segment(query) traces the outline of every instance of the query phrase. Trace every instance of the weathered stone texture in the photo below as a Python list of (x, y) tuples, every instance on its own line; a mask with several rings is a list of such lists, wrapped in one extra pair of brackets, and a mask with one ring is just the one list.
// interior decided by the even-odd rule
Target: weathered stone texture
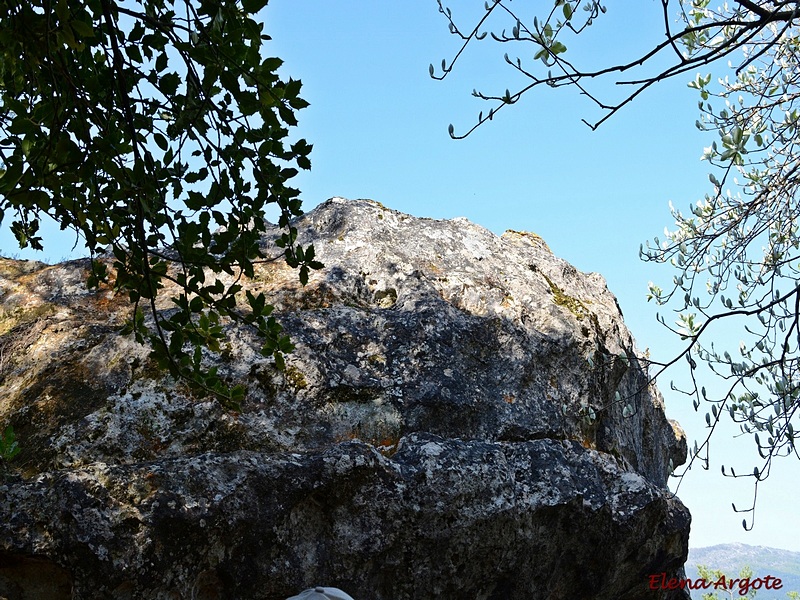
[[(303, 289), (281, 260), (262, 264), (246, 287), (266, 294), (297, 347), (282, 373), (258, 353), (259, 342), (250, 331), (233, 327), (219, 369), (230, 382), (246, 383), (249, 393), (240, 413), (225, 412), (215, 401), (198, 397), (151, 367), (146, 349), (114, 333), (130, 311), (122, 297), (84, 290), (85, 260), (55, 266), (0, 260), (0, 425), (13, 424), (23, 451), (0, 484), (0, 597), (39, 598), (24, 585), (33, 560), (60, 574), (76, 598), (257, 598), (280, 600), (319, 583), (339, 587), (359, 600), (607, 598), (617, 600), (668, 597), (647, 589), (647, 574), (679, 572), (687, 552), (689, 513), (665, 488), (669, 467), (683, 463), (687, 449), (679, 427), (665, 419), (662, 399), (649, 380), (615, 300), (599, 275), (581, 273), (552, 254), (539, 236), (511, 231), (499, 237), (465, 220), (437, 221), (410, 217), (372, 202), (331, 199), (296, 222), (304, 243), (312, 240), (325, 267)], [(160, 306), (169, 311), (168, 292)]]

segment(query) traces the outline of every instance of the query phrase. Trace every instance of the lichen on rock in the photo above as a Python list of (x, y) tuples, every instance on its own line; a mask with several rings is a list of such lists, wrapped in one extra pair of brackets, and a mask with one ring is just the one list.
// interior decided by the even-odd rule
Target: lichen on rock
[(663, 402), (601, 276), (582, 273), (552, 254), (538, 237), (512, 232), (500, 237), (464, 219), (419, 219), (371, 202), (334, 198), (295, 221), (302, 244), (313, 242), (324, 267), (301, 288), (294, 271), (277, 261), (260, 264), (244, 289), (264, 293), (296, 347), (282, 373), (258, 352), (259, 342), (251, 331), (227, 323), (227, 348), (217, 365), (222, 378), (248, 387), (241, 412), (230, 412), (152, 368), (145, 349), (115, 332), (131, 309), (108, 289), (89, 293), (79, 285), (87, 277), (87, 260), (52, 266), (0, 260), (0, 314), (16, 320), (0, 331), (0, 347), (15, 349), (0, 365), (0, 426), (13, 425), (23, 451), (0, 482), (0, 595), (24, 594), (32, 564), (46, 565), (80, 598), (257, 598), (281, 600), (322, 582), (345, 590), (357, 600), (592, 598), (603, 599), (678, 598), (680, 593), (647, 591), (647, 574), (679, 572), (687, 554), (689, 511), (665, 488), (670, 468), (685, 461), (686, 445), (679, 427), (666, 419)]

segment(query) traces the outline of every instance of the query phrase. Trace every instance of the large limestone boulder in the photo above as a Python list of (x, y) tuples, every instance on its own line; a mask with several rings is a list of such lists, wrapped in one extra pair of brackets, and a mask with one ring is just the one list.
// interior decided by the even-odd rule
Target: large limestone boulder
[[(153, 367), (147, 349), (115, 333), (131, 311), (124, 298), (85, 290), (86, 260), (53, 265), (0, 260), (0, 428), (12, 424), (23, 451), (0, 478), (0, 598), (284, 599), (316, 585), (337, 586), (358, 600), (493, 599), (629, 599), (681, 597), (675, 592), (648, 590), (649, 574), (679, 574), (686, 557), (690, 517), (685, 507), (665, 489), (669, 470), (684, 461), (687, 449), (680, 428), (666, 419), (661, 396), (652, 384), (614, 298), (599, 275), (584, 274), (553, 255), (537, 235), (510, 231), (500, 237), (463, 219), (437, 221), (400, 214), (371, 201), (332, 199), (296, 221), (303, 242), (312, 241), (325, 267), (303, 288), (283, 261), (264, 262), (246, 288), (265, 293), (297, 347), (282, 373), (258, 353), (259, 340), (247, 329), (231, 327), (219, 371), (232, 383), (244, 383), (249, 391), (240, 413), (228, 412), (214, 399), (200, 398)], [(168, 288), (160, 308), (170, 310)]]

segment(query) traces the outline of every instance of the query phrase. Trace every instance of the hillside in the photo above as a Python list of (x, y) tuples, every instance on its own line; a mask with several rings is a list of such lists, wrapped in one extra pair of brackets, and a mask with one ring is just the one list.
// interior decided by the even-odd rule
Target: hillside
[[(783, 586), (779, 592), (762, 590), (757, 593), (757, 600), (784, 600), (791, 591), (800, 592), (800, 553), (774, 548), (736, 543), (700, 548), (690, 548), (686, 568), (687, 577), (694, 579), (698, 577), (696, 565), (703, 565), (715, 570), (720, 570), (727, 574), (737, 575), (743, 566), (749, 566), (752, 570), (755, 578), (770, 575), (781, 579)], [(695, 600), (699, 600), (702, 595), (696, 591), (691, 595)]]

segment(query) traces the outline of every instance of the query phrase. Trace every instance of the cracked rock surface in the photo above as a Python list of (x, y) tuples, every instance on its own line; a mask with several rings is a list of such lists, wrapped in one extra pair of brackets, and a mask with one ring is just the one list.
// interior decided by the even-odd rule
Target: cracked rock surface
[[(648, 574), (679, 575), (687, 554), (690, 514), (666, 488), (668, 473), (686, 459), (686, 442), (678, 425), (665, 418), (662, 397), (648, 381), (647, 368), (602, 277), (583, 273), (553, 255), (536, 234), (509, 231), (500, 237), (464, 219), (438, 221), (401, 214), (372, 201), (331, 199), (296, 221), (302, 244), (312, 242), (325, 269), (313, 273), (305, 288), (282, 261), (262, 263), (244, 288), (265, 294), (296, 347), (282, 372), (259, 353), (259, 341), (250, 330), (229, 325), (226, 350), (216, 363), (225, 379), (248, 387), (241, 412), (231, 413), (209, 398), (199, 398), (152, 366), (147, 349), (115, 333), (131, 313), (125, 298), (85, 290), (87, 260), (51, 265), (0, 259), (0, 427), (12, 425), (23, 450), (0, 480), (0, 596), (10, 600), (38, 598), (284, 599), (314, 585), (336, 586), (357, 600), (494, 599), (605, 599), (684, 598), (680, 593), (648, 590)], [(166, 288), (159, 308), (170, 310), (170, 289)], [(281, 252), (265, 239), (266, 253)], [(42, 572), (53, 585), (42, 589)]]

